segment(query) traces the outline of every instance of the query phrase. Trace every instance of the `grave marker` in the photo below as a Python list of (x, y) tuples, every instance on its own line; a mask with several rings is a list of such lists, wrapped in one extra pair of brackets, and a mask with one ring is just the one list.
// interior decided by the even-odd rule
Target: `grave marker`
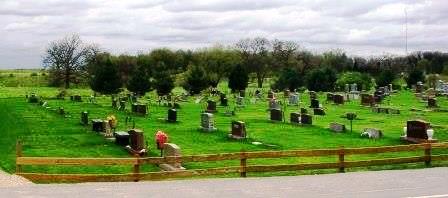
[(229, 138), (236, 139), (242, 139), (246, 138), (247, 134), (246, 135), (246, 130), (245, 123), (241, 121), (232, 121), (231, 126), (231, 133), (229, 134)]

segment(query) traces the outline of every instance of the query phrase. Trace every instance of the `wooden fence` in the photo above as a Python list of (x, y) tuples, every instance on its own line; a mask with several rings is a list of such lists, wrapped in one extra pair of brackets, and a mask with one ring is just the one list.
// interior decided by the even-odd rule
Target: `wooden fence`
[[(443, 149), (448, 148), (448, 143), (432, 143), (376, 147), (354, 148), (323, 149), (311, 150), (296, 150), (226, 153), (203, 155), (196, 155), (176, 157), (156, 157), (122, 158), (74, 158), (52, 157), (26, 157), (22, 156), (22, 146), (20, 142), (17, 143), (16, 173), (35, 182), (85, 182), (108, 181), (127, 181), (158, 180), (174, 178), (215, 175), (224, 174), (238, 174), (242, 177), (246, 177), (247, 172), (262, 172), (291, 171), (317, 169), (336, 169), (340, 172), (345, 172), (346, 168), (396, 164), (424, 162), (429, 167), (432, 161), (437, 161), (448, 160), (448, 154), (436, 155), (432, 155), (432, 149), (438, 148)], [(77, 166), (99, 166), (128, 165), (132, 167), (132, 173), (124, 174), (61, 174), (29, 173), (21, 171), (23, 165)], [(239, 160), (240, 166), (234, 166), (214, 168), (173, 171), (149, 172), (142, 173), (139, 166), (149, 164), (156, 165), (166, 163), (183, 163), (202, 162), (225, 161), (228, 160)], [(323, 156), (336, 156), (336, 162), (289, 164), (263, 165), (248, 165), (248, 160), (252, 159), (267, 158), (310, 157), (320, 157)], [(415, 152), (422, 151), (421, 155), (406, 157), (373, 159), (367, 160), (347, 161), (345, 156), (352, 155), (374, 154), (396, 152), (411, 152)]]

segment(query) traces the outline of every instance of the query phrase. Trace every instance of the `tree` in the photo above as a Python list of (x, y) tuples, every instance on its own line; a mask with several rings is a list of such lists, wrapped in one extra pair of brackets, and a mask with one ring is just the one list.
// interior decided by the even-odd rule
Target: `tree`
[(423, 71), (419, 69), (414, 69), (410, 71), (407, 78), (405, 79), (408, 87), (410, 88), (413, 86), (411, 85), (416, 85), (419, 81), (423, 83), (425, 82), (425, 76)]
[(248, 72), (254, 72), (256, 76), (257, 80), (257, 84), (259, 88), (262, 88), (263, 83), (265, 78), (270, 71), (271, 70), (270, 63), (269, 50), (272, 44), (266, 38), (258, 37), (257, 38), (240, 40), (236, 45), (237, 48), (240, 52), (242, 60), (242, 64), (250, 71)]
[[(165, 69), (163, 69), (154, 73), (154, 84), (153, 82), (154, 87), (156, 90), (158, 95), (160, 96), (167, 95), (171, 92), (174, 87), (174, 80), (169, 71)], [(164, 63), (162, 62), (160, 62), (158, 68), (165, 68)]]
[(93, 91), (98, 92), (104, 94), (115, 94), (119, 92), (119, 90), (122, 86), (122, 82), (119, 73), (117, 65), (112, 63), (111, 57), (107, 54), (101, 54), (96, 57), (91, 66), (93, 71), (90, 80), (90, 86)]
[(369, 90), (371, 89), (373, 85), (373, 81), (372, 77), (368, 74), (367, 73), (353, 72), (345, 72), (340, 75), (336, 82), (336, 84), (339, 89), (340, 90), (344, 90), (346, 84), (357, 84), (359, 87), (359, 89)]
[(272, 88), (275, 89), (282, 90), (286, 89), (293, 90), (298, 88), (303, 85), (303, 80), (298, 72), (290, 68), (284, 68), (280, 74), (279, 78), (277, 80), (274, 84)]
[(228, 87), (234, 92), (245, 90), (247, 88), (249, 79), (248, 74), (244, 67), (240, 64), (239, 64), (234, 67), (229, 76), (228, 83)]
[(204, 68), (206, 72), (209, 79), (210, 86), (217, 87), (222, 78), (228, 77), (229, 73), (234, 65), (238, 64), (240, 62), (240, 58), (238, 52), (234, 50), (226, 49), (220, 46), (206, 49), (197, 53), (196, 56), (196, 63)]
[(189, 68), (185, 74), (184, 73), (185, 80), (182, 86), (186, 90), (191, 94), (193, 95), (195, 94), (199, 94), (200, 92), (208, 87), (208, 79), (204, 70), (204, 69), (196, 65), (190, 65)]
[(306, 78), (307, 82), (306, 82), (308, 90), (315, 91), (330, 91), (334, 90), (336, 79), (337, 81), (336, 71), (330, 68), (326, 67), (325, 68), (319, 69), (314, 69), (308, 73)]
[(46, 53), (43, 60), (44, 67), (49, 69), (50, 77), (52, 81), (57, 83), (64, 84), (65, 88), (69, 88), (71, 82), (74, 82), (84, 74), (86, 70), (86, 67), (91, 58), (95, 56), (99, 51), (97, 47), (93, 45), (84, 44), (78, 35), (74, 34), (75, 35), (67, 36), (60, 40), (54, 41), (50, 43), (46, 50)]
[(322, 66), (330, 67), (330, 68), (334, 69), (339, 72), (340, 72), (353, 69), (353, 61), (349, 58), (347, 56), (344, 51), (338, 50), (332, 50), (334, 51), (325, 52), (323, 55), (323, 59), (321, 63)]
[(386, 86), (390, 84), (395, 80), (396, 76), (392, 70), (386, 69), (388, 70), (383, 70), (377, 78), (376, 80), (376, 84), (381, 87)]
[(147, 70), (144, 66), (141, 65), (137, 67), (137, 68), (131, 75), (129, 80), (127, 84), (127, 89), (132, 92), (135, 93), (140, 96), (144, 96), (146, 92), (151, 91), (152, 85), (151, 80), (149, 74)]

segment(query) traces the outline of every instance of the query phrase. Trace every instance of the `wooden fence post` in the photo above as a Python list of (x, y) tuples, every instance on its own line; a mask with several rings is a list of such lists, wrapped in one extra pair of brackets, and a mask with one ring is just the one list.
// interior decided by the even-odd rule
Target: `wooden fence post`
[(340, 173), (344, 173), (345, 171), (345, 163), (344, 165), (345, 157), (345, 153), (343, 145), (342, 148), (341, 146), (338, 153), (339, 159), (339, 171)]
[(136, 156), (136, 162), (133, 167), (134, 181), (137, 182), (139, 181), (140, 165), (140, 157), (138, 156)]
[(21, 173), (22, 171), (22, 165), (17, 164), (17, 159), (18, 157), (22, 157), (23, 153), (22, 155), (22, 144), (20, 140), (17, 140), (16, 143), (16, 173)]
[(424, 147), (425, 149), (424, 148), (425, 160), (425, 164), (427, 167), (431, 166), (431, 147), (432, 147), (431, 143), (426, 143)]
[(247, 157), (245, 151), (241, 151), (240, 154), (240, 177), (246, 177), (246, 173), (247, 161)]

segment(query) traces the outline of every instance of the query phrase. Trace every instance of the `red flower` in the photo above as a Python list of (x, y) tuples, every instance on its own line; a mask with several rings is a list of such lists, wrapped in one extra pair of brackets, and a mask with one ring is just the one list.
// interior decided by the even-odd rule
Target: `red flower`
[(159, 149), (163, 149), (164, 143), (167, 143), (168, 141), (168, 135), (166, 134), (162, 131), (157, 131), (156, 135), (155, 136), (157, 147)]

